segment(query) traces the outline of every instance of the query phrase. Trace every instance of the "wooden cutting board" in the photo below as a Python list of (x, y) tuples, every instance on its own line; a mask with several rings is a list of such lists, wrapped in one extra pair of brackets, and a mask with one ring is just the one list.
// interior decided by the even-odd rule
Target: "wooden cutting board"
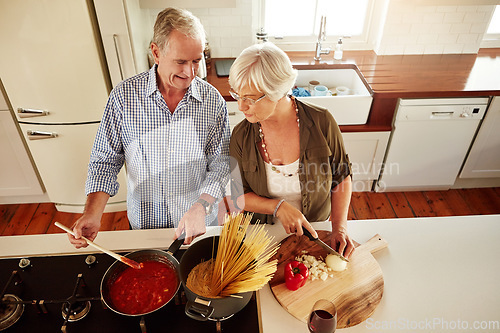
[[(284, 277), (284, 266), (305, 250), (310, 254), (324, 259), (328, 253), (305, 236), (291, 235), (283, 240), (277, 253), (273, 258), (278, 260), (277, 272), (270, 282), (271, 290), (278, 301), (288, 312), (301, 321), (306, 322), (314, 303), (319, 299), (330, 299), (337, 307), (337, 328), (343, 328), (357, 325), (371, 316), (380, 302), (383, 294), (384, 284), (383, 276), (380, 266), (371, 254), (386, 247), (388, 243), (377, 234), (363, 245), (356, 244), (356, 249), (351, 257), (346, 270), (342, 272), (335, 272), (334, 277), (330, 277), (325, 281), (318, 279), (313, 281), (309, 279), (304, 286), (295, 291), (291, 291), (286, 288)], [(317, 231), (320, 239), (329, 245), (331, 233), (327, 231)]]

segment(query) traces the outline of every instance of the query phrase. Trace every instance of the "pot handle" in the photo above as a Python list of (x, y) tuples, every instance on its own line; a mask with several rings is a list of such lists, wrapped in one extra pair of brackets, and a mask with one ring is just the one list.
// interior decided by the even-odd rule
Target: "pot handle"
[(185, 232), (183, 232), (170, 246), (167, 251), (168, 254), (169, 252), (172, 256), (173, 255), (177, 252), (184, 242), (185, 236)]
[(214, 310), (214, 308), (208, 305), (202, 304), (195, 301), (196, 302), (190, 301), (189, 300), (186, 304), (185, 311), (186, 315), (191, 318), (200, 321), (205, 321), (213, 314)]

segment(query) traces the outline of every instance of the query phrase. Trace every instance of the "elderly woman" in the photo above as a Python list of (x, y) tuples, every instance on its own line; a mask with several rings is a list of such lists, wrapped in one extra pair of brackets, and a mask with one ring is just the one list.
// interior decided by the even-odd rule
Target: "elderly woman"
[(254, 213), (254, 217), (268, 223), (273, 223), (279, 220), (287, 233), (303, 234), (302, 228), (307, 228), (315, 237), (317, 234), (309, 222), (330, 220), (332, 225), (331, 246), (344, 256), (349, 257), (354, 249), (353, 243), (347, 233), (347, 215), (352, 191), (350, 163), (343, 144), (343, 140), (337, 124), (328, 110), (299, 101), (288, 94), (294, 85), (297, 74), (286, 54), (272, 43), (265, 43), (251, 46), (244, 50), (235, 61), (230, 70), (229, 80), (232, 97), (238, 101), (239, 110), (244, 113), (245, 119), (235, 127), (230, 140), (230, 152), (232, 163), (232, 197), (237, 207)]

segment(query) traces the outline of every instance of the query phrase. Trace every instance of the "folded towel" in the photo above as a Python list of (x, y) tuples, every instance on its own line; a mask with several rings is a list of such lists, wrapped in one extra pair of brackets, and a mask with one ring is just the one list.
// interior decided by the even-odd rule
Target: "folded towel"
[(311, 96), (310, 92), (307, 89), (299, 87), (295, 87), (292, 91), (292, 95), (296, 97), (304, 97)]

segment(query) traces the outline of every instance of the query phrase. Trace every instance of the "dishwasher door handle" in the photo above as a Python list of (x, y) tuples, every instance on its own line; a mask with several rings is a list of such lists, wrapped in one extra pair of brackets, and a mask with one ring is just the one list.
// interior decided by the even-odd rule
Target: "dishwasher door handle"
[(431, 119), (432, 118), (452, 118), (453, 114), (454, 116), (454, 111), (432, 111)]

